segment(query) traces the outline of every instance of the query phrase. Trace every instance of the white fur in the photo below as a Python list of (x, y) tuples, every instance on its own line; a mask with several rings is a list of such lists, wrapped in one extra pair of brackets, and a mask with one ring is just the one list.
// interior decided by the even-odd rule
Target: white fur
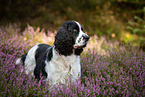
[(55, 50), (54, 48), (53, 51), (53, 56), (52, 60), (48, 62), (46, 61), (45, 60), (46, 65), (45, 70), (46, 71), (48, 75), (46, 81), (49, 81), (50, 86), (51, 85), (60, 84), (64, 84), (68, 83), (69, 78), (70, 79), (73, 81), (74, 81), (80, 77), (81, 75), (81, 69), (80, 60), (80, 56), (77, 56), (73, 54), (69, 56), (67, 56), (59, 55)]
[(87, 35), (82, 31), (81, 26), (78, 22), (75, 21), (76, 23), (79, 27), (79, 32), (80, 30), (78, 37), (76, 39), (74, 46), (74, 48), (80, 47), (84, 45), (85, 43), (85, 39), (84, 41), (83, 36)]
[(36, 45), (30, 49), (27, 54), (24, 64), (25, 64), (25, 69), (24, 67), (25, 70), (26, 75), (27, 74), (31, 74), (33, 77), (34, 73), (34, 70), (36, 66), (35, 53), (38, 47), (38, 45)]

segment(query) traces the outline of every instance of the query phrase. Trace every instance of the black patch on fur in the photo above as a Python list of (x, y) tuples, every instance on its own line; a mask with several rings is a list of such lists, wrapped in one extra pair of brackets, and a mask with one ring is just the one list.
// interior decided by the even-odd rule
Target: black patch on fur
[(53, 48), (49, 45), (45, 44), (41, 44), (37, 45), (40, 47), (36, 50), (35, 56), (36, 62), (36, 66), (34, 70), (34, 72), (35, 78), (39, 80), (40, 78), (40, 72), (42, 72), (42, 76), (45, 78), (47, 78), (47, 74), (45, 70), (45, 66), (46, 66), (45, 62), (46, 58), (46, 54), (48, 53), (48, 57), (47, 55), (49, 62), (51, 60), (52, 56), (52, 51), (48, 50), (49, 48)]
[(47, 51), (47, 49), (51, 47), (50, 45), (44, 44), (39, 44), (38, 47), (37, 51), (36, 49), (35, 57), (36, 61), (38, 58), (43, 58), (45, 54)]
[(78, 49), (80, 48), (76, 49), (75, 50), (75, 55), (79, 55), (83, 52), (83, 48)]
[(56, 50), (59, 54), (67, 56), (72, 54), (73, 52), (73, 46), (75, 43), (75, 41), (77, 37), (78, 36), (80, 31), (79, 30), (79, 26), (73, 21), (67, 21), (69, 22), (64, 22), (60, 29), (58, 31), (56, 37), (55, 35), (55, 40), (54, 45)]
[(26, 54), (21, 56), (21, 61), (23, 62), (23, 66), (27, 55), (27, 52)]

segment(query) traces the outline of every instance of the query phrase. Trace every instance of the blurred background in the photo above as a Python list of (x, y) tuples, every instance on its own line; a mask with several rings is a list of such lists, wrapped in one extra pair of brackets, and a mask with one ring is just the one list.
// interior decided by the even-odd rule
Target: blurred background
[(45, 31), (49, 30), (53, 32), (57, 31), (64, 21), (68, 21), (73, 20), (78, 21), (83, 27), (85, 32), (87, 32), (90, 36), (94, 36), (95, 35), (99, 38), (103, 37), (102, 36), (106, 38), (106, 40), (116, 41), (122, 42), (126, 44), (129, 40), (133, 45), (133, 46), (137, 46), (144, 49), (145, 51), (145, 0), (28, 0), (1, 0), (0, 3), (0, 26), (5, 26), (11, 24), (15, 24), (19, 25), (21, 32), (26, 28), (28, 24), (32, 26), (35, 30), (38, 26), (40, 29), (44, 29)]

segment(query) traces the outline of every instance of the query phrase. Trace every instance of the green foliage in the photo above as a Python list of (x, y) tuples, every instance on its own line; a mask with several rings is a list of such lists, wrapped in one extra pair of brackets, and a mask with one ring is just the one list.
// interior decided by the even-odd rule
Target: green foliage
[(128, 22), (129, 24), (128, 28), (131, 34), (137, 35), (139, 37), (135, 39), (134, 39), (136, 43), (137, 41), (139, 46), (140, 44), (140, 48), (141, 46), (144, 50), (145, 48), (145, 7), (143, 8), (144, 16), (143, 18), (136, 16), (134, 17), (135, 21), (130, 21)]
[[(145, 16), (144, 17), (144, 19), (137, 16), (136, 16), (133, 18), (137, 21), (133, 22), (135, 21), (129, 21), (129, 25), (128, 28), (131, 32), (131, 33), (139, 35), (145, 35)], [(145, 6), (144, 8), (144, 15), (145, 15)]]

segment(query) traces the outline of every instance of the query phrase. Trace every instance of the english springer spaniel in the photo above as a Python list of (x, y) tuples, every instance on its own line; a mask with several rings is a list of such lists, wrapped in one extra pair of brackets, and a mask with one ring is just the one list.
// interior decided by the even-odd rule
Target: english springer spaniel
[(84, 46), (85, 48), (87, 44), (89, 39), (89, 36), (83, 32), (83, 29), (79, 23), (75, 21), (67, 21), (66, 23), (65, 21), (58, 31), (55, 37), (54, 46), (52, 46), (45, 44), (40, 44), (36, 45), (29, 50), (27, 54), (23, 55), (15, 61), (17, 65), (23, 63), (24, 67), (22, 71), (24, 70), (26, 74), (31, 74), (29, 75), (35, 76), (35, 78), (39, 80), (41, 75), (40, 75), (41, 73), (44, 79), (45, 77), (45, 81), (48, 81), (50, 85), (61, 84), (66, 84), (68, 83), (68, 79), (70, 79), (74, 82), (81, 76), (81, 72), (80, 55), (82, 53)]

